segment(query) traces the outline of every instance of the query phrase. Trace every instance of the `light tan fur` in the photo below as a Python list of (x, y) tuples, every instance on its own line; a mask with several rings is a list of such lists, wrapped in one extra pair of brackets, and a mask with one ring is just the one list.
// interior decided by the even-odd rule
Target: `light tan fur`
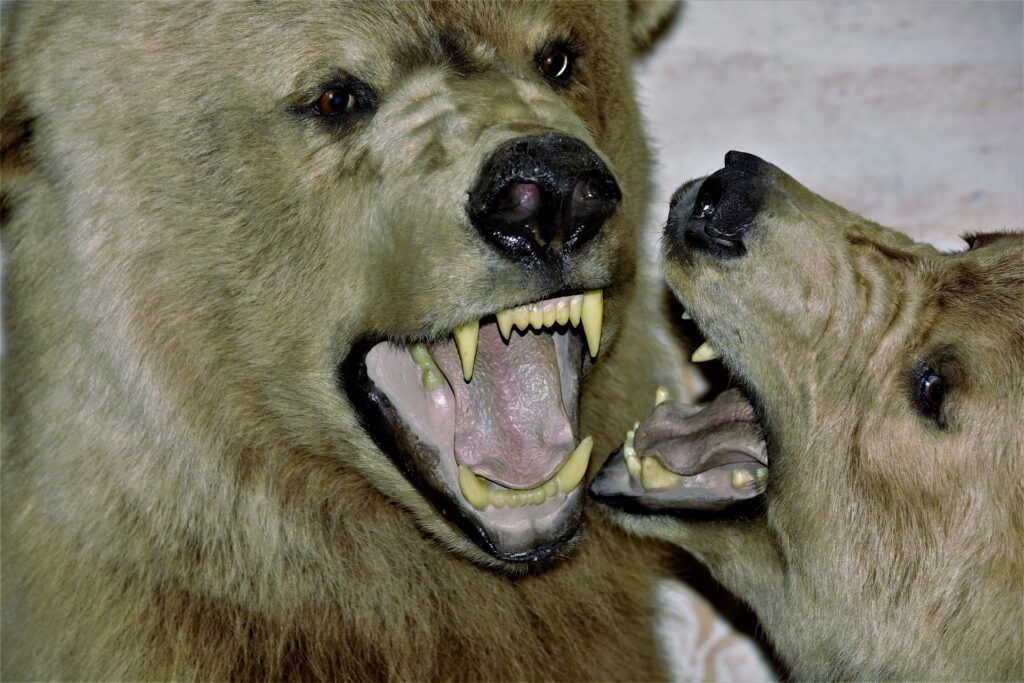
[[(748, 387), (765, 427), (770, 465), (763, 517), (721, 520), (613, 513), (637, 534), (662, 538), (682, 547), (706, 564), (716, 578), (755, 609), (767, 634), (798, 680), (1020, 680), (1024, 675), (1024, 457), (1020, 424), (1024, 409), (1024, 234), (1011, 233), (977, 236), (969, 250), (949, 255), (861, 218), (817, 196), (772, 165), (754, 183), (764, 191), (758, 214), (744, 240), (747, 254), (725, 261), (669, 249), (665, 270), (671, 285), (736, 377)], [(942, 427), (915, 407), (912, 373), (919, 363), (942, 363), (948, 385)]]
[[(360, 3), (36, 3), (3, 7), (3, 245), (6, 251), (3, 392), (3, 679), (462, 679), (650, 679), (662, 675), (650, 625), (650, 589), (661, 563), (659, 552), (591, 518), (576, 554), (530, 576), (485, 554), (439, 514), (370, 441), (337, 385), (336, 367), (361, 331), (441, 333), (462, 320), (544, 292), (543, 285), (486, 246), (461, 218), (467, 191), (499, 131), (559, 130), (584, 139), (609, 163), (625, 198), (583, 267), (620, 283), (606, 292), (606, 328), (601, 357), (584, 385), (581, 432), (595, 435), (597, 455), (609, 452), (630, 418), (613, 407), (636, 404), (651, 391), (645, 327), (625, 314), (635, 297), (636, 244), (647, 198), (648, 155), (632, 93), (630, 63), (671, 8), (649, 3)], [(333, 136), (295, 115), (294, 108), (339, 67), (361, 75), (385, 92), (372, 118), (347, 137)], [(556, 92), (536, 74), (535, 51), (569, 33), (583, 48), (582, 82), (567, 93)]]

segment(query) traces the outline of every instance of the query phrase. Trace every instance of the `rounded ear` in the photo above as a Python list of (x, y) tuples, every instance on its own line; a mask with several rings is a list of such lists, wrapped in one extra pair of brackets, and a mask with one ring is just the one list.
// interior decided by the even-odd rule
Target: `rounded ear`
[(678, 14), (681, 4), (678, 0), (628, 0), (629, 17), (633, 48), (635, 54), (642, 54), (648, 51), (666, 31)]

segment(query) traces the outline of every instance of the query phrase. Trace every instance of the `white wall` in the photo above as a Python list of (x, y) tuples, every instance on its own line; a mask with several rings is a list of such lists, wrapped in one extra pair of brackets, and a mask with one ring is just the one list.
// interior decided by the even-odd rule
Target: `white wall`
[(956, 235), (969, 230), (1024, 227), (1024, 71), (1022, 2), (843, 1), (839, 2), (719, 0), (687, 3), (674, 27), (652, 56), (638, 68), (639, 90), (659, 164), (655, 176), (654, 222), (663, 223), (670, 192), (684, 180), (717, 170), (729, 149), (748, 151), (771, 161), (815, 191), (871, 219), (950, 248), (962, 245)]

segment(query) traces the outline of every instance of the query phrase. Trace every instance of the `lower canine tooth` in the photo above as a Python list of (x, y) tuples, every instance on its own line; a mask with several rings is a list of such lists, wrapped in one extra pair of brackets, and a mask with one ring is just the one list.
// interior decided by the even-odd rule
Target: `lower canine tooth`
[(593, 290), (583, 294), (581, 318), (591, 357), (596, 357), (599, 348), (603, 321), (603, 295), (602, 290)]
[(454, 338), (460, 357), (465, 381), (470, 381), (472, 377), (477, 351), (479, 332), (479, 321), (475, 320), (458, 327), (454, 331)]
[(587, 435), (576, 447), (556, 476), (560, 491), (567, 493), (576, 488), (582, 480), (586, 472), (593, 444), (593, 438)]
[(476, 509), (481, 510), (485, 508), (491, 500), (492, 496), (491, 490), (488, 484), (474, 474), (468, 467), (460, 466), (459, 471), (459, 484), (463, 495), (467, 501)]
[(641, 464), (639, 459), (634, 455), (630, 456), (626, 455), (626, 464), (627, 470), (632, 477), (641, 477)]
[(444, 386), (445, 382), (442, 375), (438, 369), (434, 368), (427, 368), (422, 371), (422, 385), (428, 390), (433, 391), (441, 388)]
[(693, 353), (691, 357), (692, 362), (696, 363), (708, 361), (720, 358), (718, 352), (714, 350), (708, 342), (703, 342)]
[(754, 475), (747, 469), (740, 468), (732, 471), (731, 476), (731, 483), (734, 489), (741, 489), (751, 484), (754, 480)]
[(641, 459), (641, 482), (645, 489), (652, 490), (668, 488), (676, 484), (681, 476), (668, 470), (658, 461), (652, 457), (648, 456)]

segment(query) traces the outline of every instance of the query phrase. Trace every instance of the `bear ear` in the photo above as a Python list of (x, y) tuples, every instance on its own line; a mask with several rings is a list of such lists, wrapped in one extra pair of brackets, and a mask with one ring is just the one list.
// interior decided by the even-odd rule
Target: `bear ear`
[(678, 14), (681, 3), (677, 0), (629, 0), (628, 5), (630, 27), (633, 47), (635, 54), (642, 54), (648, 51), (666, 31)]

